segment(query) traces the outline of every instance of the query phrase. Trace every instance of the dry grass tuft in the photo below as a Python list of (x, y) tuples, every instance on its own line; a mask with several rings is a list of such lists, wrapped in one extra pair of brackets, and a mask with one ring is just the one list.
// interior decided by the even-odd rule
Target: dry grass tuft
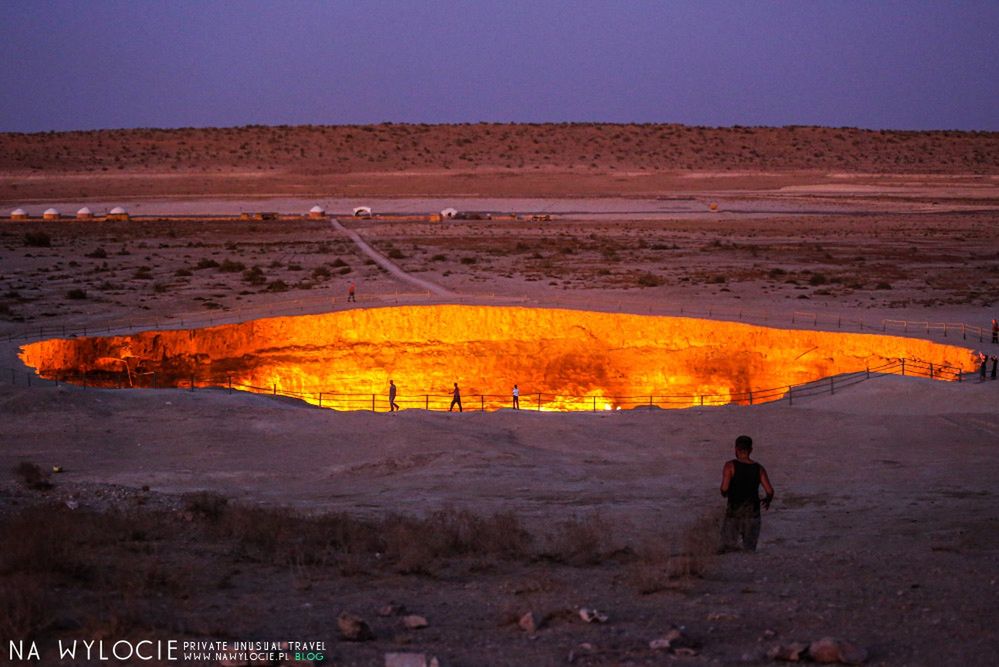
[(49, 478), (49, 474), (36, 464), (27, 461), (23, 461), (13, 468), (13, 473), (16, 479), (23, 485), (30, 489), (37, 490), (49, 490), (53, 485)]

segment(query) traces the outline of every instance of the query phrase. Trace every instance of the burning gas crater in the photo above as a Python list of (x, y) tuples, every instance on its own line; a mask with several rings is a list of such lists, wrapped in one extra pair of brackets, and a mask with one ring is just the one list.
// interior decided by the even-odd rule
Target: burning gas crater
[(917, 339), (866, 334), (775, 329), (720, 321), (551, 309), (446, 305), (361, 309), (319, 315), (271, 318), (195, 330), (148, 331), (136, 335), (47, 340), (22, 347), (20, 358), (45, 378), (98, 386), (167, 387), (216, 386), (297, 396), (311, 403), (342, 409), (387, 409), (387, 388), (391, 378), (399, 388), (397, 402), (404, 408), (448, 408), (453, 383), (459, 383), (466, 409), (509, 407), (513, 384), (520, 385), (522, 409), (608, 409), (652, 404), (665, 407), (749, 402), (749, 391), (763, 401), (781, 397), (785, 387), (876, 366), (903, 357), (970, 371), (975, 368), (971, 350)]

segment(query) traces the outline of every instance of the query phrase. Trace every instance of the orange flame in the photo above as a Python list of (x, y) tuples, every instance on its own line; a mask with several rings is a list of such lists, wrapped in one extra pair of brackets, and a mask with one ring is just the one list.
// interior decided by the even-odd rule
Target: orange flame
[(743, 402), (747, 392), (787, 386), (876, 366), (903, 357), (972, 371), (976, 365), (969, 349), (910, 338), (867, 334), (775, 329), (731, 322), (554, 309), (444, 305), (361, 309), (318, 315), (270, 318), (197, 330), (151, 331), (125, 336), (46, 340), (23, 347), (19, 357), (42, 377), (107, 386), (189, 386), (232, 386), (258, 392), (300, 395), (305, 400), (330, 407), (364, 409), (386, 409), (389, 378), (399, 387), (397, 402), (404, 407), (448, 407), (453, 382), (460, 385), (467, 408), (509, 408), (512, 385), (520, 386), (522, 408), (557, 410), (604, 409), (650, 404), (668, 407)]

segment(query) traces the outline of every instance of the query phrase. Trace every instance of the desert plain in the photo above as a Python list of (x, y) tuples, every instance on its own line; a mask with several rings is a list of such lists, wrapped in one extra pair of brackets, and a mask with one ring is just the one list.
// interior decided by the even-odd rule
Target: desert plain
[[(999, 384), (967, 371), (962, 383), (890, 374), (788, 403), (581, 412), (400, 410), (330, 411), (292, 399), (207, 388), (114, 389), (44, 381), (19, 361), (20, 347), (40, 339), (239, 322), (264, 317), (450, 303), (697, 317), (794, 329), (893, 333), (999, 354), (988, 327), (999, 314), (999, 141), (996, 133), (867, 131), (844, 128), (688, 128), (680, 126), (548, 125), (390, 126), (111, 131), (0, 136), (0, 205), (36, 216), (55, 206), (64, 220), (0, 221), (0, 536), (0, 639), (35, 639), (44, 648), (61, 638), (324, 641), (326, 665), (383, 665), (391, 653), (421, 654), (445, 665), (773, 665), (775, 649), (832, 636), (859, 646), (874, 665), (990, 665), (999, 651), (995, 604), (999, 566), (996, 496)], [(750, 435), (777, 491), (756, 553), (717, 554), (721, 469), (741, 433)], [(100, 214), (120, 204), (134, 217), (128, 221), (75, 221), (72, 214), (83, 205)], [(451, 206), (496, 218), (429, 222), (413, 218)], [(354, 642), (337, 625), (344, 612), (367, 622), (372, 638)], [(280, 220), (239, 220), (240, 212), (278, 211)], [(351, 218), (356, 205), (392, 215), (372, 220)], [(606, 621), (584, 622), (580, 609), (606, 613)], [(316, 221), (304, 215), (315, 204), (328, 214)], [(357, 303), (346, 302), (348, 283), (357, 285)], [(50, 648), (41, 663), (60, 664)]]

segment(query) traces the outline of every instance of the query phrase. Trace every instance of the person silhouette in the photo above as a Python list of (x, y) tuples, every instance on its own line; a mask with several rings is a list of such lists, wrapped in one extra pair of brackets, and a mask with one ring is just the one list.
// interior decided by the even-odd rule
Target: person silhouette
[[(723, 469), (723, 477), (720, 489), (721, 495), (727, 499), (727, 506), (722, 528), (722, 552), (743, 550), (755, 552), (761, 527), (760, 506), (768, 510), (774, 497), (774, 491), (764, 467), (750, 458), (753, 446), (752, 438), (741, 434), (735, 441), (735, 458), (727, 462)], [(762, 502), (759, 496), (759, 488), (762, 485), (766, 495)]]
[(459, 409), (459, 412), (463, 412), (461, 401), (460, 389), (457, 383), (455, 381), (453, 392), (453, 397), (449, 408), (449, 412), (453, 411), (456, 404)]
[(394, 385), (394, 380), (390, 379), (389, 392), (389, 396), (390, 412), (398, 411), (399, 407), (395, 401), (397, 393), (397, 388), (395, 384)]

